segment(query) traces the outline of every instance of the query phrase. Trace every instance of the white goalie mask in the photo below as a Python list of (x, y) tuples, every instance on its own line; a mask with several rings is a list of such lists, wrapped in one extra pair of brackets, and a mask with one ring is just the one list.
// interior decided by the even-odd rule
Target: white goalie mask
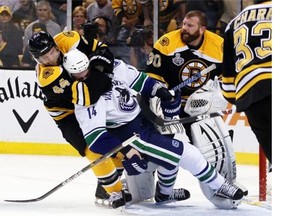
[(69, 72), (67, 73), (75, 74), (80, 73), (88, 69), (89, 65), (89, 60), (87, 56), (82, 52), (77, 49), (74, 49), (64, 54), (63, 63), (63, 67)]

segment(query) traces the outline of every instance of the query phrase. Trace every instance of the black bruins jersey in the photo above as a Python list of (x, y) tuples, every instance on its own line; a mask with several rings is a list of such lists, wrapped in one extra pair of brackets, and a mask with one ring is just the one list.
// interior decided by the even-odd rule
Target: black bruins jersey
[[(95, 102), (95, 98), (89, 94), (88, 88), (83, 82), (81, 91), (77, 85), (78, 81), (73, 80), (65, 69), (61, 66), (47, 66), (45, 67), (39, 63), (36, 67), (38, 82), (39, 86), (43, 93), (46, 97), (44, 104), (49, 113), (56, 121), (62, 119), (68, 115), (74, 113), (74, 103), (79, 103), (78, 99), (80, 94), (86, 93), (85, 101), (80, 102), (84, 105), (88, 105)], [(55, 43), (61, 52), (63, 54), (74, 48), (76, 48), (83, 52), (88, 56), (99, 47), (106, 46), (106, 45), (94, 39), (88, 40), (81, 36), (78, 32), (74, 31), (70, 31), (66, 32), (62, 32), (54, 36)]]
[(224, 41), (223, 72), (223, 80), (222, 91), (225, 98), (231, 103), (236, 104), (237, 110), (238, 112), (243, 111), (253, 103), (270, 95), (272, 91), (272, 9), (272, 5), (270, 1), (265, 3), (256, 5), (252, 5), (246, 8), (229, 23), (225, 31)]
[(123, 16), (127, 17), (129, 19), (133, 19), (143, 15), (142, 7), (140, 2), (137, 0), (113, 0), (112, 2), (112, 6), (115, 16), (121, 19), (122, 19)]
[(220, 75), (221, 75), (221, 66), (223, 55), (223, 38), (207, 30), (205, 31), (203, 40), (199, 47), (188, 47), (181, 39), (180, 30), (175, 30), (163, 36), (156, 42), (147, 62), (147, 73), (154, 78), (166, 83), (169, 89), (173, 88), (195, 74), (215, 63), (216, 65), (216, 69), (201, 77), (196, 81), (187, 85), (181, 89), (183, 102), (194, 92), (205, 84), (208, 80)]

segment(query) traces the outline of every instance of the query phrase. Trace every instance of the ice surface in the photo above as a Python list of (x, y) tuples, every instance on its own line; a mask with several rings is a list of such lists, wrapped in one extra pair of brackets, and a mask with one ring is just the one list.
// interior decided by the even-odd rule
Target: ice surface
[[(230, 216), (257, 216), (272, 216), (272, 210), (243, 203), (239, 206), (237, 210), (220, 210), (214, 207), (202, 194), (197, 182), (194, 177), (184, 170), (180, 170), (176, 185), (176, 187), (184, 187), (190, 190), (191, 198), (185, 201), (167, 205), (161, 208), (150, 203), (143, 205), (133, 205), (124, 211), (120, 209), (110, 209), (97, 206), (93, 203), (97, 180), (90, 169), (46, 198), (40, 201), (31, 203), (12, 203), (4, 202), (4, 199), (30, 199), (39, 197), (46, 193), (60, 183), (80, 170), (88, 164), (85, 158), (78, 157), (56, 156), (39, 156), (17, 155), (0, 155), (0, 216), (93, 216), (124, 215), (128, 213), (131, 215), (154, 215), (177, 216), (189, 215), (194, 216), (211, 215), (216, 216), (221, 215)], [(255, 166), (238, 166), (238, 181), (247, 187), (251, 196), (258, 194), (258, 168)]]

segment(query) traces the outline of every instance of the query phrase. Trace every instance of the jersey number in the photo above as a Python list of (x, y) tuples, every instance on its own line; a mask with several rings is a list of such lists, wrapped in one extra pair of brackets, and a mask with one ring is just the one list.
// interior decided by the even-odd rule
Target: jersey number
[[(236, 44), (235, 51), (236, 49), (236, 54), (238, 57), (241, 53), (243, 57), (244, 58), (239, 58), (236, 62), (235, 67), (236, 65), (236, 71), (240, 71), (255, 58), (254, 54), (254, 52), (258, 59), (263, 59), (272, 54), (272, 23), (270, 22), (258, 22), (252, 27), (251, 32), (251, 36), (262, 36), (260, 42), (261, 42), (260, 46), (254, 49), (254, 50), (250, 47), (249, 46), (249, 38), (253, 39), (249, 37), (249, 29), (244, 25), (239, 28), (234, 34), (234, 44)], [(263, 36), (263, 32), (267, 32), (268, 30), (268, 35), (265, 39)]]
[(89, 118), (90, 119), (93, 117), (91, 116), (96, 116), (97, 112), (95, 108), (95, 106), (90, 106), (92, 107), (88, 107), (87, 110)]

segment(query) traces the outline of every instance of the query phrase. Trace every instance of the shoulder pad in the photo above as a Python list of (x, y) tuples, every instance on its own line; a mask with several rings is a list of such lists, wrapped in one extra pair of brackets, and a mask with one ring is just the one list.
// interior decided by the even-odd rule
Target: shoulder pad
[(38, 79), (40, 87), (44, 87), (50, 84), (59, 78), (62, 73), (63, 70), (62, 67), (56, 66), (51, 66), (47, 67), (39, 66), (38, 71)]

